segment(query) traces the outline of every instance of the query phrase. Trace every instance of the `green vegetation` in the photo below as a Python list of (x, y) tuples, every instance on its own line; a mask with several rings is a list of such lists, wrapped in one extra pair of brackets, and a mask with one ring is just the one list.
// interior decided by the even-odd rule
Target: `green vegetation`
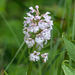
[(54, 24), (53, 29), (51, 33), (51, 37), (52, 35), (50, 42), (49, 40), (46, 46), (41, 50), (41, 54), (42, 53), (48, 52), (49, 54), (49, 59), (46, 64), (41, 61), (37, 62), (34, 62), (32, 66), (32, 70), (31, 75), (75, 75), (75, 1), (73, 0), (0, 0), (0, 75), (27, 75), (27, 71), (29, 66), (29, 59), (28, 48), (26, 44), (24, 43), (24, 39), (23, 28), (23, 24), (24, 18), (23, 18), (29, 10), (28, 8), (31, 6), (39, 5), (40, 9), (40, 13), (42, 13), (42, 14), (48, 11), (51, 12), (52, 20), (54, 20)]

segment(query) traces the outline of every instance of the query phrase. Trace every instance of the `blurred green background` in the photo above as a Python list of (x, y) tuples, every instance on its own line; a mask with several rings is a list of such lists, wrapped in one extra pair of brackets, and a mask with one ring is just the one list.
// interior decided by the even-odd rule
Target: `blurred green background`
[[(52, 36), (50, 41), (48, 41), (48, 44), (43, 48), (41, 52), (48, 52), (49, 54), (49, 59), (46, 64), (42, 63), (41, 61), (37, 63), (37, 62), (33, 64), (32, 70), (32, 74), (30, 75), (64, 75), (63, 71), (62, 70), (61, 65), (64, 59), (69, 59), (68, 55), (65, 52), (65, 47), (62, 38), (62, 33), (65, 32), (67, 36), (71, 39), (72, 39), (72, 35), (75, 39), (74, 35), (75, 36), (75, 25), (73, 28), (73, 19), (75, 18), (74, 15), (74, 0), (4, 0), (0, 0), (0, 74), (3, 75), (4, 75), (4, 71), (7, 67), (10, 62), (16, 53), (17, 51), (21, 46), (24, 40), (23, 27), (24, 16), (26, 16), (26, 13), (29, 12), (29, 7), (31, 6), (35, 7), (35, 5), (39, 5), (40, 8), (39, 9), (41, 14), (43, 14), (48, 11), (51, 12), (52, 19), (54, 22), (53, 30), (52, 32)], [(14, 60), (11, 64), (6, 71), (8, 74), (9, 75), (26, 75), (29, 64), (28, 53), (28, 49), (26, 44), (24, 44), (20, 51), (17, 55)], [(75, 68), (74, 62), (72, 65)], [(67, 2), (69, 1), (69, 3)], [(73, 29), (74, 31), (72, 31)]]

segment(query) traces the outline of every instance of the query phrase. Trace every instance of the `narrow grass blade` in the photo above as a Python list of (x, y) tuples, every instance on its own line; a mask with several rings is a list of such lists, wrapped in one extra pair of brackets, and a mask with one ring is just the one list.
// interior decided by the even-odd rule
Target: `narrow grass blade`
[(16, 42), (18, 45), (19, 47), (20, 45), (20, 44), (19, 40), (18, 40), (16, 35), (14, 31), (8, 22), (5, 17), (1, 12), (0, 14), (2, 18), (6, 24), (6, 25), (9, 29), (13, 36), (16, 41)]
[(74, 2), (74, 12), (73, 23), (72, 34), (72, 40), (74, 40), (75, 32), (75, 0)]
[(19, 53), (25, 42), (23, 42), (19, 48), (11, 61), (8, 65), (5, 70), (6, 71), (12, 63), (16, 57), (18, 53)]

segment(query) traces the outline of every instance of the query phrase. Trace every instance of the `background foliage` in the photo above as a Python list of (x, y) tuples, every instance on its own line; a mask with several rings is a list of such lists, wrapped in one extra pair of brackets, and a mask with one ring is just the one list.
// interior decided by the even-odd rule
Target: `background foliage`
[[(4, 75), (4, 69), (6, 74), (7, 75), (26, 75), (29, 64), (28, 53), (28, 49), (26, 44), (24, 43), (23, 42), (24, 35), (22, 30), (23, 28), (23, 24), (24, 18), (23, 18), (29, 10), (28, 8), (31, 6), (35, 7), (35, 5), (39, 5), (41, 14), (46, 12), (47, 11), (51, 12), (52, 19), (54, 20), (54, 23), (51, 40), (47, 42), (49, 43), (41, 50), (41, 53), (46, 52), (50, 53), (49, 54), (49, 59), (45, 65), (42, 61), (38, 62), (35, 62), (33, 65), (32, 69), (32, 73), (31, 75), (64, 75), (74, 75), (75, 71), (75, 70), (71, 68), (75, 68), (75, 4), (74, 0), (0, 0), (0, 74), (3, 75)], [(64, 60), (68, 60), (69, 63), (66, 64), (65, 61), (62, 65), (62, 63)], [(14, 61), (9, 65), (7, 64), (9, 64), (12, 59)], [(63, 36), (62, 38), (62, 34), (64, 32)], [(15, 55), (16, 53), (16, 57)], [(13, 58), (14, 56), (14, 60)], [(20, 52), (17, 52), (18, 51)]]

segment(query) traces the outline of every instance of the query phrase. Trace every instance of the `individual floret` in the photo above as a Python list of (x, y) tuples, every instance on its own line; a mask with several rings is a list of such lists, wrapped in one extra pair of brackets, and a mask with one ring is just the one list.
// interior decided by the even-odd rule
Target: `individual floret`
[(40, 56), (39, 58), (40, 52), (33, 51), (35, 52), (31, 53), (29, 57), (30, 57), (30, 61), (35, 61), (33, 62), (40, 60)]
[(42, 46), (42, 45), (44, 41), (43, 35), (42, 37), (41, 34), (37, 34), (39, 35), (36, 35), (35, 41), (38, 45)]
[(45, 64), (48, 59), (48, 53), (45, 53), (40, 55), (42, 56), (40, 57), (44, 58), (43, 61)]
[(35, 41), (31, 38), (29, 38), (25, 41), (29, 48), (33, 47), (33, 46), (35, 43)]

